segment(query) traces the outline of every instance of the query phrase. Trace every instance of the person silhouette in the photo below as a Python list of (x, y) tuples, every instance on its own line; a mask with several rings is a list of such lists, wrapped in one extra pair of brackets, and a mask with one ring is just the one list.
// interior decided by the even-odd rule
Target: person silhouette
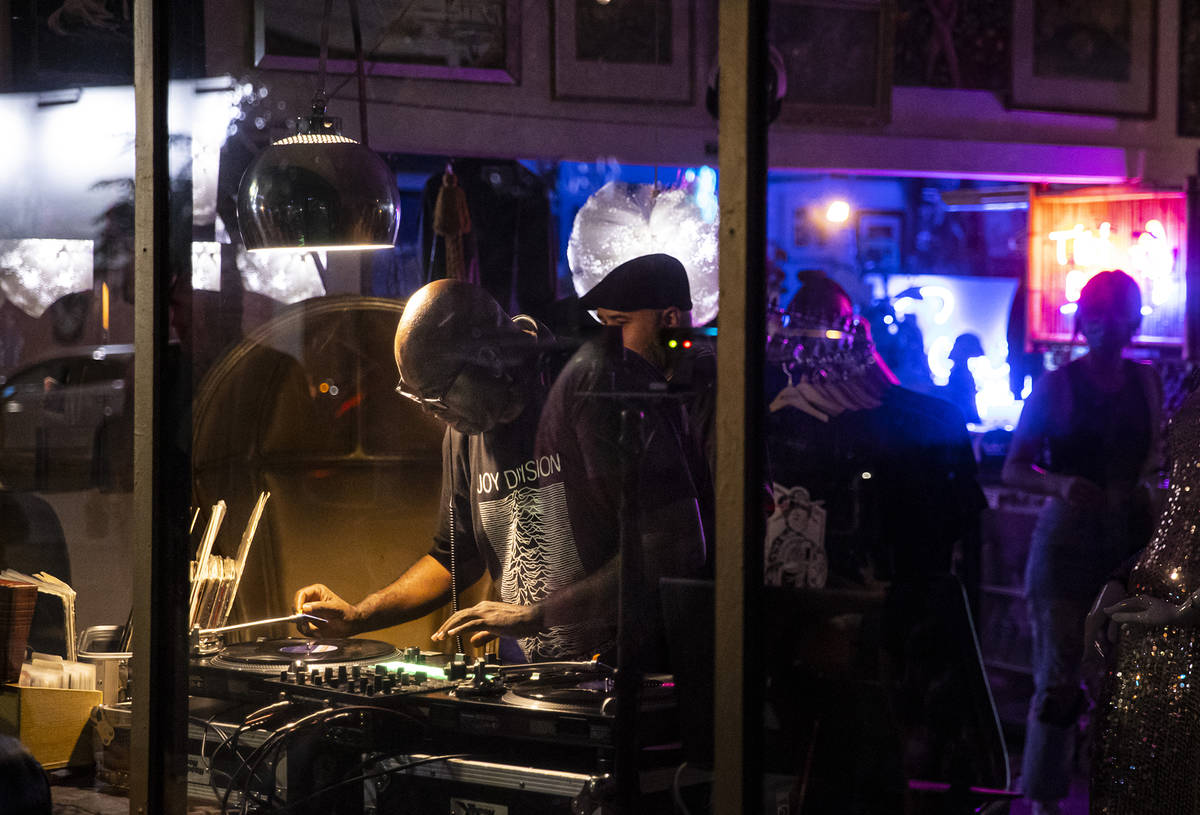
[(1141, 321), (1141, 294), (1136, 282), (1122, 271), (1102, 271), (1085, 284), (1078, 301), (1076, 329), (1087, 341), (1088, 353), (1039, 379), (1024, 407), (1003, 470), (1004, 483), (1047, 496), (1034, 530), (1026, 570), (1026, 593), (1033, 630), (1034, 694), (1030, 703), (1023, 761), (1024, 792), (1037, 815), (1061, 812), (1060, 801), (1067, 796), (1070, 779), (1069, 767), (1078, 718), (1087, 705), (1080, 683), (1085, 620), (1094, 592), (1117, 566), (1146, 543), (1152, 521), (1148, 495), (1141, 485), (1145, 473), (1156, 469), (1157, 432), (1162, 401), (1160, 381), (1153, 368), (1123, 358)]

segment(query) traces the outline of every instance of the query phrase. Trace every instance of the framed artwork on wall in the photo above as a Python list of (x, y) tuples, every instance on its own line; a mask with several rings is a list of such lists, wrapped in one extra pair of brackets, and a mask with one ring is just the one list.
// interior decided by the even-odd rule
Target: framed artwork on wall
[(856, 228), (857, 254), (860, 270), (863, 274), (872, 273), (888, 276), (900, 273), (903, 267), (903, 258), (902, 254), (904, 215), (902, 211), (883, 211), (863, 210), (858, 213)]
[(1084, 4), (1071, 0), (1014, 0), (1012, 83), (1009, 107), (1146, 118), (1155, 116), (1157, 0), (1096, 0)]
[(553, 96), (560, 99), (602, 99), (631, 102), (690, 103), (693, 95), (692, 54), (692, 3), (688, 0), (625, 0), (619, 3), (599, 3), (594, 0), (556, 0), (552, 5)]
[[(414, 0), (406, 3), (360, 4), (359, 11), (366, 74), (373, 75), (515, 84), (520, 80), (520, 0), (476, 0), (470, 3), (450, 3), (443, 0)], [(255, 65), (263, 68), (317, 72), (324, 10), (323, 0), (255, 0)], [(354, 73), (356, 66), (349, 9), (346, 3), (334, 3), (329, 23), (327, 72)]]
[(890, 121), (894, 31), (894, 0), (773, 0), (770, 9), (770, 41), (782, 57), (787, 81), (787, 91), (779, 120), (785, 123), (862, 125), (884, 124)]
[(1200, 137), (1200, 0), (1180, 0), (1178, 91), (1178, 110), (1177, 133), (1183, 137)]

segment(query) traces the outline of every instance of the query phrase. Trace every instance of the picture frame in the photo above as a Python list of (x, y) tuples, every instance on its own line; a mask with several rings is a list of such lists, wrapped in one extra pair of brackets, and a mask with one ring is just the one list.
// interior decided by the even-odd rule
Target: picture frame
[(552, 3), (552, 92), (555, 99), (690, 104), (694, 94), (692, 21), (693, 11), (691, 0), (627, 0), (621, 3), (598, 3), (594, 0), (558, 0)]
[(858, 264), (863, 274), (877, 274), (885, 277), (901, 273), (903, 267), (904, 212), (895, 210), (862, 210), (857, 213), (855, 228)]
[(1177, 90), (1177, 136), (1193, 138), (1200, 137), (1200, 0), (1180, 0), (1178, 85)]
[(1014, 108), (1151, 119), (1156, 114), (1157, 0), (1106, 0), (1096, 3), (1081, 4), (1065, 0), (1013, 0), (1012, 86), (1007, 105)]
[[(447, 3), (443, 0), (415, 0), (402, 4), (360, 4), (360, 24), (365, 67), (367, 75), (509, 84), (520, 83), (520, 0), (477, 0), (471, 3)], [(313, 72), (318, 71), (324, 4), (321, 0), (255, 0), (254, 46), (256, 67)], [(335, 3), (331, 12), (326, 70), (332, 74), (355, 73), (356, 63), (348, 4)]]
[(770, 7), (769, 41), (782, 59), (787, 83), (779, 120), (786, 124), (881, 125), (890, 121), (895, 21), (895, 0), (773, 0)]

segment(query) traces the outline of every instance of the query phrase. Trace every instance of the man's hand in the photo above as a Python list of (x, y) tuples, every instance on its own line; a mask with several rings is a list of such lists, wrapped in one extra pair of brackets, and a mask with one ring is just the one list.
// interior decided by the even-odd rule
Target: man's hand
[(351, 636), (360, 631), (356, 609), (323, 584), (314, 584), (297, 590), (294, 600), (294, 607), (297, 612), (309, 614), (322, 618), (328, 622), (318, 622), (310, 620), (302, 620), (297, 623), (297, 627), (304, 636), (314, 636), (336, 638)]
[(1179, 620), (1183, 607), (1149, 595), (1136, 595), (1122, 600), (1103, 609), (1114, 622), (1156, 627), (1176, 624)]
[(531, 636), (542, 629), (542, 612), (539, 606), (524, 606), (491, 601), (484, 601), (469, 608), (460, 610), (445, 621), (431, 637), (435, 642), (456, 635), (469, 636), (471, 644), (480, 645), (499, 637), (514, 637)]

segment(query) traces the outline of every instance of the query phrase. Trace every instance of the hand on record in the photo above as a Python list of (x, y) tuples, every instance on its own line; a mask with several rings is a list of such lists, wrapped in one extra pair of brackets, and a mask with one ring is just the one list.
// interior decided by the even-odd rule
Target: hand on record
[(479, 645), (499, 637), (517, 637), (533, 635), (541, 629), (541, 612), (537, 606), (524, 606), (491, 601), (484, 601), (469, 608), (463, 609), (449, 617), (431, 637), (435, 642), (456, 635), (469, 636), (472, 645)]
[(309, 614), (323, 619), (328, 622), (318, 622), (310, 620), (302, 620), (297, 623), (298, 630), (306, 636), (317, 637), (337, 638), (350, 636), (357, 632), (352, 624), (354, 620), (354, 608), (323, 584), (314, 584), (300, 589), (295, 593), (294, 606), (297, 612)]
[(1127, 623), (1145, 626), (1166, 626), (1176, 622), (1180, 614), (1181, 607), (1162, 599), (1146, 595), (1134, 595), (1104, 609), (1116, 623)]

